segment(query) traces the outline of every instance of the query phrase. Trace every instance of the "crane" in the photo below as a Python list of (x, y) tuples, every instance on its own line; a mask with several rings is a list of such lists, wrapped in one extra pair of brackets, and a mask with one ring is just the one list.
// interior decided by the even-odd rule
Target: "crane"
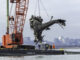
[(2, 40), (3, 40), (2, 44), (4, 48), (11, 48), (19, 46), (17, 45), (22, 45), (23, 43), (23, 30), (25, 22), (28, 9), (29, 1), (30, 0), (10, 0), (11, 5), (12, 4), (15, 4), (16, 8), (15, 6), (15, 16), (10, 16), (9, 13), (9, 0), (7, 0), (7, 31), (5, 35), (3, 35)]

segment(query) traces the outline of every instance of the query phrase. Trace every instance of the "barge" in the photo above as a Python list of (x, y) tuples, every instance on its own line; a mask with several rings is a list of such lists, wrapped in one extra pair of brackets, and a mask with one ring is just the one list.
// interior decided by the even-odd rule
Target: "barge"
[(0, 49), (0, 56), (24, 56), (37, 55), (64, 55), (64, 50), (32, 50), (20, 49)]
[(0, 50), (0, 56), (24, 56), (37, 55), (64, 55), (64, 50), (62, 49), (52, 49), (48, 48), (47, 49), (45, 48), (41, 48), (45, 46), (42, 46), (42, 47), (38, 49), (37, 50), (35, 46), (25, 45), (20, 45), (22, 46), (18, 46), (17, 48), (5, 48), (1, 47)]

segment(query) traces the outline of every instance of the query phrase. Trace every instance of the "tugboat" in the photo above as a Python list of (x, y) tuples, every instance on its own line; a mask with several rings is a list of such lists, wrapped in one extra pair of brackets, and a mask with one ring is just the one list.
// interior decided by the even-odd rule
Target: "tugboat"
[(23, 45), (23, 30), (25, 22), (28, 9), (29, 0), (10, 0), (11, 4), (14, 5), (12, 4), (16, 4), (15, 11), (15, 16), (11, 16), (12, 8), (12, 7), (11, 5), (11, 10), (9, 14), (9, 0), (7, 0), (7, 31), (5, 35), (3, 35), (2, 40), (2, 46), (0, 48), (0, 56), (19, 56), (34, 55), (57, 55), (64, 54), (64, 50), (60, 50), (52, 49), (56, 47), (54, 46), (56, 45), (52, 46), (43, 42), (43, 38), (42, 33), (44, 30), (49, 30), (49, 27), (54, 24), (59, 24), (63, 26), (67, 25), (65, 24), (65, 20), (61, 19), (59, 19), (53, 20), (53, 17), (51, 17), (51, 20), (45, 23), (41, 23), (43, 22), (43, 18), (42, 20), (41, 16), (36, 16), (32, 15), (32, 17), (30, 19), (30, 26), (32, 30), (33, 28), (35, 39), (34, 38), (35, 45), (39, 46), (38, 47), (38, 48), (37, 50), (36, 46), (29, 45)]

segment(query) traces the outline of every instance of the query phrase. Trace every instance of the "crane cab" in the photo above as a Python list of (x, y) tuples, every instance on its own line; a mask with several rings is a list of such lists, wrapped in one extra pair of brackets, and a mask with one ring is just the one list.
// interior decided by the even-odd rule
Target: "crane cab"
[(21, 35), (23, 34), (18, 34), (20, 33), (16, 34), (7, 34), (2, 37), (3, 42), (2, 40), (2, 46), (5, 48), (13, 48), (19, 46), (17, 45), (22, 45), (23, 43), (23, 39)]

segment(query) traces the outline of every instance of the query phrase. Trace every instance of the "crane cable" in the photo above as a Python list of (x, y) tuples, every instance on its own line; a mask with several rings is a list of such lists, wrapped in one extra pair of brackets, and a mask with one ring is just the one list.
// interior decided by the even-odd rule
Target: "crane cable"
[(35, 8), (34, 11), (34, 15), (36, 15), (37, 11), (38, 8), (38, 13), (40, 17), (40, 0), (36, 0)]
[(34, 10), (34, 14), (35, 16), (38, 8), (38, 13), (40, 17), (41, 14), (41, 7), (40, 6), (41, 4), (47, 16), (49, 17), (49, 15), (42, 1), (40, 0), (36, 0), (35, 9)]
[[(11, 16), (12, 15), (12, 11), (14, 11), (13, 15), (15, 19), (15, 16), (16, 16), (16, 11), (15, 10), (16, 10), (16, 7), (14, 9), (13, 8), (14, 6), (13, 6), (13, 3), (12, 3), (10, 8), (9, 16)], [(13, 10), (12, 9), (13, 9)]]
[(11, 16), (13, 5), (13, 3), (12, 3), (10, 8), (10, 12), (9, 15)]
[(36, 2), (34, 10), (34, 15), (36, 15), (36, 11), (37, 5), (37, 0), (36, 1)]
[(44, 10), (48, 17), (49, 17), (49, 15), (42, 1), (43, 0), (40, 0), (40, 2)]
[(39, 17), (40, 15), (40, 0), (38, 0), (38, 5)]

